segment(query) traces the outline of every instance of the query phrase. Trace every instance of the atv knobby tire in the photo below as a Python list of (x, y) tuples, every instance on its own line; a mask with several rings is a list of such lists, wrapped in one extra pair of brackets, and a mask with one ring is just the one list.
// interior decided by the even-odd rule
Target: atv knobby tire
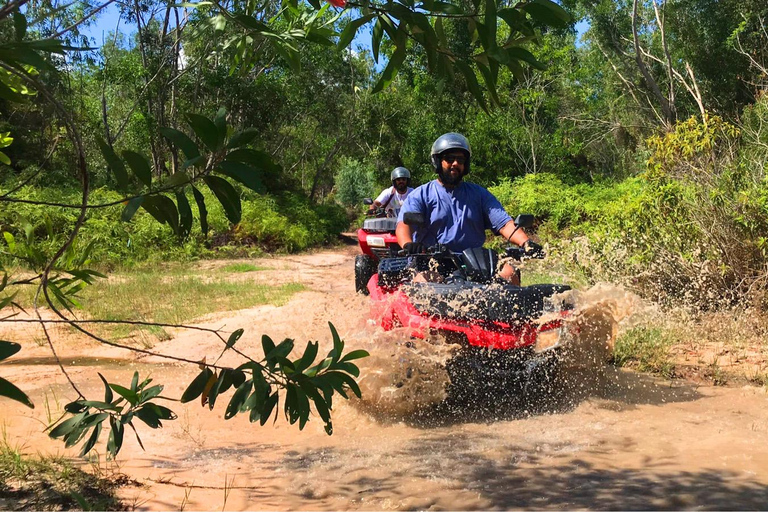
[(368, 280), (376, 273), (377, 267), (377, 262), (372, 257), (362, 254), (355, 257), (355, 284), (356, 292), (366, 295), (370, 294), (367, 288)]

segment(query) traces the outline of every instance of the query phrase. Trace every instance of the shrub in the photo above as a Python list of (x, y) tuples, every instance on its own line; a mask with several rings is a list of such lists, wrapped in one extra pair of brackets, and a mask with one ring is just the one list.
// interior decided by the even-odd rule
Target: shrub
[(373, 170), (356, 160), (346, 158), (342, 160), (339, 171), (336, 175), (335, 181), (336, 187), (336, 197), (337, 201), (346, 206), (357, 205), (361, 203), (363, 198), (369, 197), (373, 194), (375, 186), (375, 179)]

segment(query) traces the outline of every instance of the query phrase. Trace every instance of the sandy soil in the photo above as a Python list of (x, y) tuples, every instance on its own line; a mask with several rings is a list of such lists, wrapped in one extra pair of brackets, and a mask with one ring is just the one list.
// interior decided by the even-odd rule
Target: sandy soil
[[(121, 489), (126, 502), (142, 510), (283, 509), (287, 510), (490, 509), (530, 508), (541, 509), (766, 509), (768, 495), (768, 397), (760, 387), (724, 388), (663, 381), (625, 371), (612, 371), (608, 387), (596, 393), (573, 393), (534, 410), (526, 406), (499, 406), (392, 421), (372, 418), (350, 404), (337, 402), (334, 412), (334, 434), (327, 437), (316, 418), (301, 433), (282, 419), (261, 428), (241, 416), (225, 422), (221, 406), (211, 412), (196, 403), (171, 405), (180, 417), (159, 429), (139, 428), (146, 452), (129, 435), (117, 463), (99, 462), (101, 472), (121, 471), (138, 483)], [(301, 347), (306, 340), (319, 340), (326, 351), (330, 344), (329, 321), (333, 322), (350, 347), (371, 346), (388, 338), (367, 322), (368, 298), (353, 294), (353, 246), (342, 249), (252, 262), (271, 270), (248, 273), (249, 278), (273, 282), (298, 280), (309, 287), (283, 307), (257, 307), (204, 318), (200, 326), (247, 331), (237, 346), (244, 351), (257, 353), (262, 333), (278, 340), (292, 336)], [(33, 411), (4, 400), (0, 413), (7, 441), (30, 452), (78, 453), (48, 439), (42, 430), (73, 395), (32, 325), (0, 333), (0, 337), (22, 341), (24, 349), (0, 369), (1, 374), (28, 392), (38, 407)], [(166, 396), (179, 397), (197, 369), (151, 356), (139, 356), (102, 346), (61, 328), (55, 330), (57, 349), (70, 374), (84, 393), (100, 396), (103, 388), (95, 372), (100, 371), (111, 381), (128, 382), (134, 370), (164, 383)], [(217, 357), (222, 343), (204, 332), (174, 331), (172, 340), (155, 345), (155, 351), (194, 360)], [(204, 263), (214, 273), (216, 264)]]

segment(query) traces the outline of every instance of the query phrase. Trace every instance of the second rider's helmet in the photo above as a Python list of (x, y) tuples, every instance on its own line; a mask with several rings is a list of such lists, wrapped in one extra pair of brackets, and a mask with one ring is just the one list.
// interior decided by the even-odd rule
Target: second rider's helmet
[(407, 178), (407, 184), (410, 185), (410, 179), (411, 175), (408, 169), (400, 166), (395, 168), (391, 173), (391, 179), (393, 186), (396, 179), (403, 178)]
[(469, 142), (466, 137), (458, 133), (450, 132), (439, 137), (433, 144), (431, 150), (431, 161), (435, 171), (441, 170), (441, 155), (445, 152), (451, 150), (461, 150), (465, 153), (466, 159), (464, 175), (469, 173), (470, 168), (471, 150)]

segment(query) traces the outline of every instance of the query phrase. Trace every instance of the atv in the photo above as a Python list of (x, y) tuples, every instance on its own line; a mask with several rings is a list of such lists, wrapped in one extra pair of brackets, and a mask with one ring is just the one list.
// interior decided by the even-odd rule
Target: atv
[[(395, 234), (397, 219), (393, 217), (387, 217), (384, 209), (380, 208), (372, 211), (372, 218), (365, 219), (362, 228), (358, 230), (358, 242), (363, 254), (357, 255), (355, 259), (355, 288), (358, 293), (368, 294), (367, 285), (370, 279), (376, 272), (381, 259), (397, 253), (400, 249)], [(363, 202), (367, 205), (374, 204), (370, 198), (366, 198)]]
[[(533, 373), (540, 369), (548, 373), (557, 366), (558, 351), (563, 341), (564, 321), (573, 307), (555, 296), (571, 288), (567, 285), (549, 284), (516, 286), (497, 276), (502, 260), (497, 252), (486, 248), (467, 249), (461, 254), (452, 253), (441, 244), (427, 249), (424, 254), (409, 255), (399, 254), (380, 258), (377, 272), (369, 278), (367, 287), (372, 300), (372, 312), (386, 331), (406, 326), (414, 337), (424, 339), (434, 334), (462, 347), (447, 367), (453, 386), (490, 387), (507, 389), (514, 379), (529, 379)], [(503, 258), (519, 261), (526, 257), (522, 249), (509, 246), (504, 251)], [(533, 215), (520, 215), (515, 220), (517, 229), (532, 226)], [(412, 225), (424, 224), (420, 214), (406, 213), (404, 221)], [(538, 321), (546, 312), (549, 320), (542, 322)]]

